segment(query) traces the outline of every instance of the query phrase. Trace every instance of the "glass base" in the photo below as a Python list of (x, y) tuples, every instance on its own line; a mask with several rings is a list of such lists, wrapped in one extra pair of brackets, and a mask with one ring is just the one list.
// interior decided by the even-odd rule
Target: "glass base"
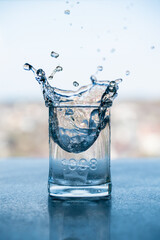
[(103, 184), (92, 186), (71, 186), (59, 185), (51, 183), (48, 184), (48, 189), (49, 195), (55, 198), (101, 198), (105, 197), (110, 198), (111, 192), (111, 186), (112, 186), (111, 182)]

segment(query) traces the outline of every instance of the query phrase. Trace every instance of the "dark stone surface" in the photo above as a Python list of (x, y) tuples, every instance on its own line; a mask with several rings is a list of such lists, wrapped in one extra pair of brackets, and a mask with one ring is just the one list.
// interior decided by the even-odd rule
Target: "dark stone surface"
[(32, 239), (47, 240), (122, 240), (129, 240), (131, 239), (160, 240), (160, 159), (135, 159), (112, 161), (112, 178), (113, 188), (111, 200), (87, 201), (63, 201), (53, 200), (48, 197), (47, 189), (48, 159), (24, 159), (14, 159), (0, 160), (0, 240), (28, 240)]

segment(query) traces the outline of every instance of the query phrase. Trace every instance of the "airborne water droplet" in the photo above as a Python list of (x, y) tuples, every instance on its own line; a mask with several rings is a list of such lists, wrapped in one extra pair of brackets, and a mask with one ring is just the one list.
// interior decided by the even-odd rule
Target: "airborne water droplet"
[(64, 14), (69, 15), (70, 15), (70, 10), (66, 10), (65, 9)]
[(58, 58), (59, 56), (59, 54), (53, 51), (51, 53), (51, 57)]
[(97, 69), (98, 71), (102, 71), (103, 70), (103, 66), (98, 66)]
[(54, 79), (53, 78), (53, 76), (51, 75), (47, 78), (50, 80)]
[(79, 85), (80, 84), (76, 81), (74, 81), (73, 84), (74, 87), (78, 87)]
[(129, 74), (130, 76), (130, 71), (128, 69), (126, 72), (127, 77)]
[(59, 72), (63, 70), (64, 69), (60, 66), (57, 66), (55, 70), (57, 72)]
[(118, 84), (122, 82), (122, 79), (120, 78), (118, 79), (117, 79), (114, 81)]
[(110, 52), (113, 53), (116, 51), (113, 47)]
[(53, 71), (49, 77), (47, 78), (50, 80), (52, 80), (56, 72), (59, 72), (63, 70), (64, 69), (60, 66), (57, 66)]

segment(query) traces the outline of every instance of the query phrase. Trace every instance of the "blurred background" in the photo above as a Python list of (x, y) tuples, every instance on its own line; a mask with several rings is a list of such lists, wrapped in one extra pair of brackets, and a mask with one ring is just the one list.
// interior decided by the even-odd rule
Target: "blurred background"
[[(48, 157), (49, 152), (48, 141), (48, 110), (44, 104), (41, 90), (32, 73), (23, 70), (23, 63), (28, 62), (36, 68), (42, 68), (48, 76), (57, 65), (63, 66), (63, 71), (56, 74), (51, 85), (65, 89), (75, 89), (72, 81), (77, 81), (80, 86), (90, 83), (90, 76), (95, 73), (98, 79), (113, 80), (120, 77), (124, 81), (120, 84), (119, 95), (112, 106), (112, 159), (121, 158), (144, 157), (160, 157), (160, 49), (160, 0), (70, 0), (66, 1), (62, 0), (42, 1), (38, 0), (26, 1), (5, 0), (0, 2), (0, 114), (0, 157), (23, 156)], [(51, 58), (51, 50), (59, 54), (58, 58)], [(97, 66), (103, 66), (103, 71), (97, 73)]]

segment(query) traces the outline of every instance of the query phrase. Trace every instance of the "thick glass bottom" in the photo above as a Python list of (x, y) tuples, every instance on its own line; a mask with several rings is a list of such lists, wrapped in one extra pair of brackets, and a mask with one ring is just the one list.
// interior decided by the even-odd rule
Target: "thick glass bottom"
[(55, 198), (94, 198), (101, 198), (105, 197), (109, 198), (111, 194), (111, 182), (99, 185), (91, 186), (70, 186), (60, 185), (54, 184), (49, 182), (48, 187), (48, 189), (49, 195)]

